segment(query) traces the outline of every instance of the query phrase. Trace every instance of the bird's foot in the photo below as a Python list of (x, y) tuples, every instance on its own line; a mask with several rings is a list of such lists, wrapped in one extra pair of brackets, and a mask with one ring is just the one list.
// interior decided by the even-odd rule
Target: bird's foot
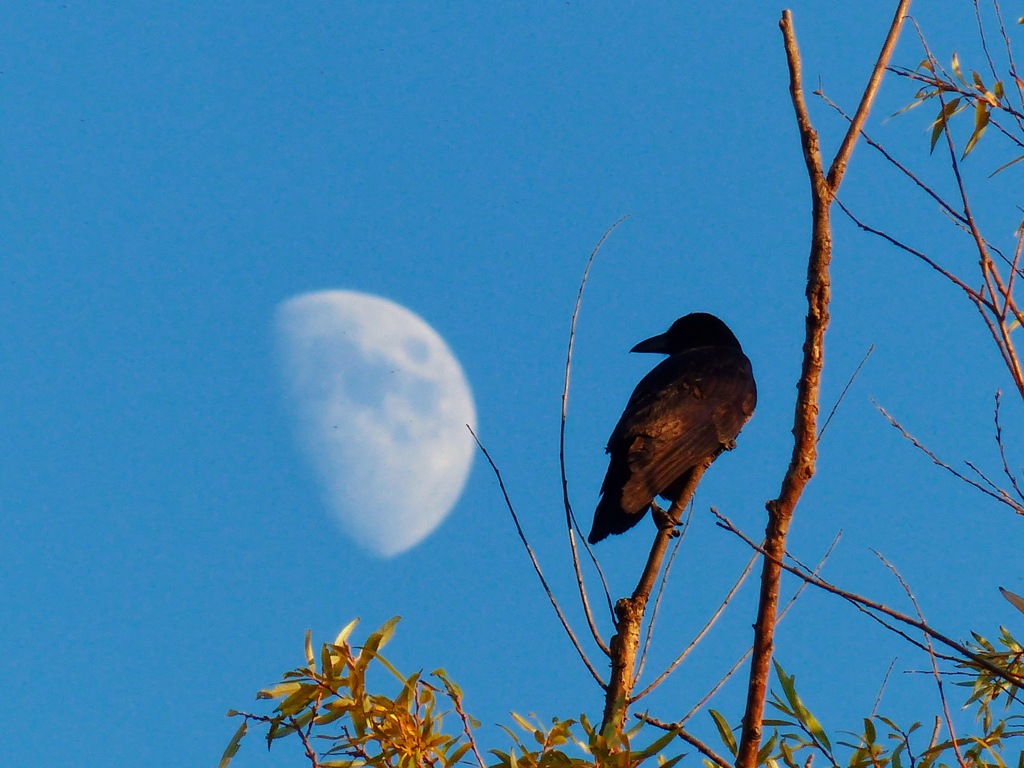
[(653, 519), (659, 531), (667, 529), (673, 529), (672, 536), (677, 536), (679, 532), (674, 530), (679, 523), (672, 518), (668, 512), (663, 509), (656, 503), (652, 501), (650, 506)]

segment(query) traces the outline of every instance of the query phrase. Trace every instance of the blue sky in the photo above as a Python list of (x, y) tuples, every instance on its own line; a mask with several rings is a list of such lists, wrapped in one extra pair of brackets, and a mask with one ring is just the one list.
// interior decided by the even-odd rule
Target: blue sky
[[(599, 254), (581, 312), (568, 435), (569, 486), (581, 517), (589, 517), (606, 463), (602, 448), (631, 388), (654, 361), (626, 350), (688, 311), (714, 311), (736, 331), (754, 365), (761, 401), (738, 446), (709, 472), (666, 599), (651, 665), (665, 664), (701, 625), (750, 553), (709, 521), (710, 504), (756, 535), (789, 459), (792, 403), (802, 340), (809, 195), (788, 95), (776, 6), (757, 3), (111, 3), (12, 4), (2, 12), (0, 234), (5, 244), (0, 299), (0, 437), (2, 762), (81, 766), (215, 764), (235, 725), (223, 717), (300, 660), (303, 631), (325, 640), (358, 615), (368, 628), (403, 615), (390, 657), (402, 669), (445, 667), (463, 686), (489, 747), (504, 744), (492, 726), (510, 710), (568, 717), (600, 711), (599, 692), (575, 658), (529, 568), (492, 477), (478, 459), (459, 505), (436, 533), (411, 552), (386, 561), (364, 553), (338, 531), (294, 434), (274, 351), (273, 316), (278, 303), (305, 290), (346, 289), (379, 294), (416, 312), (442, 334), (462, 364), (474, 393), (481, 436), (501, 467), (532, 542), (578, 626), (559, 500), (557, 441), (564, 345), (585, 257), (611, 222), (630, 214)], [(877, 347), (823, 439), (819, 471), (797, 512), (792, 549), (815, 561), (840, 528), (846, 533), (826, 572), (837, 583), (907, 607), (869, 547), (884, 552), (915, 588), (928, 618), (954, 636), (1021, 624), (995, 587), (1024, 591), (1019, 565), (1021, 522), (929, 464), (873, 410), (870, 395), (943, 456), (998, 468), (990, 429), (993, 390), (1010, 386), (973, 310), (933, 273), (836, 216), (833, 318), (823, 399), (830, 405), (871, 343)], [(894, 655), (899, 669), (922, 669), (927, 662), (841, 604), (807, 593), (782, 627), (777, 654), (825, 721), (856, 728)], [(865, 0), (856, 6), (806, 1), (792, 4), (807, 77), (852, 112), (895, 5)], [(973, 266), (969, 245), (861, 145), (841, 194), (858, 213), (965, 271)], [(668, 720), (690, 707), (747, 646), (755, 590), (753, 580), (703, 648), (650, 700), (651, 712)], [(928, 159), (925, 112), (883, 123), (913, 92), (889, 77), (868, 129), (932, 180), (944, 179), (939, 158)], [(981, 181), (1008, 157), (991, 148), (968, 162), (983, 223), (1004, 243), (1016, 225), (1020, 170)], [(976, 60), (970, 3), (947, 1), (916, 9), (939, 56)], [(649, 526), (599, 546), (617, 595), (631, 590), (651, 533)], [(898, 675), (887, 692), (888, 712), (918, 720), (933, 712), (932, 689), (913, 675)], [(239, 753), (238, 766), (300, 765), (300, 755), (283, 744), (268, 756), (255, 740)], [(827, 151), (835, 147), (844, 126), (818, 101), (811, 105)], [(715, 703), (738, 718), (739, 680)], [(909, 36), (895, 58), (913, 67), (922, 56)], [(1021, 405), (1007, 397), (1009, 435), (1019, 432)]]

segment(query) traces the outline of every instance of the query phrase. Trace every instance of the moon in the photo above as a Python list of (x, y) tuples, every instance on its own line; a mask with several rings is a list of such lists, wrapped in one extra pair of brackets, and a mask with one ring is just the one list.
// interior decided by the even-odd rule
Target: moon
[(460, 364), (441, 336), (425, 321), (405, 307), (378, 296), (341, 289), (300, 294), (279, 304), (276, 314), (276, 328), (289, 398), (297, 416), (299, 438), (321, 481), (326, 500), (344, 531), (361, 546), (386, 558), (413, 548), (439, 526), (461, 496), (472, 462), (475, 444), (465, 425), (476, 428), (476, 414), (471, 390)]

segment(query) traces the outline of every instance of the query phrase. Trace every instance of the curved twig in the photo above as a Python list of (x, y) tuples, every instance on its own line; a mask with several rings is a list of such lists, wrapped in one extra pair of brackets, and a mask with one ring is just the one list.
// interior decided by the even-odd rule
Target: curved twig
[(578, 533), (599, 575), (604, 591), (610, 615), (614, 622), (614, 610), (606, 580), (596, 557), (579, 528), (569, 499), (565, 459), (565, 435), (567, 419), (567, 409), (576, 326), (584, 291), (591, 267), (597, 254), (605, 241), (619, 224), (630, 216), (628, 214), (621, 217), (607, 229), (590, 254), (582, 276), (571, 320), (567, 349), (563, 391), (562, 395), (559, 437), (559, 460), (563, 499), (573, 564), (581, 600), (588, 624), (595, 641), (606, 655), (610, 655), (610, 651), (597, 629), (589, 603), (581, 570), (575, 538), (573, 531)]
[(595, 680), (604, 690), (608, 685), (603, 681), (586, 655), (575, 634), (571, 628), (545, 578), (533, 551), (529, 544), (520, 524), (518, 517), (510, 500), (499, 470), (487, 450), (483, 445), (471, 427), (467, 424), (468, 429), (494, 472), (508, 509), (512, 516), (519, 536), (530, 558), (534, 568), (549, 599), (563, 627), (584, 664)]
[[(958, 743), (944, 690), (943, 682), (938, 667), (936, 657), (931, 639), (926, 632), (924, 636), (933, 674), (937, 687), (943, 713), (957, 760), (960, 768), (967, 768)], [(897, 579), (909, 598), (921, 623), (926, 623), (918, 602), (909, 586), (894, 566), (878, 551), (872, 550), (877, 557), (881, 560)]]
[(715, 612), (700, 631), (673, 662), (666, 668), (664, 672), (660, 675), (642, 691), (631, 698), (631, 702), (637, 701), (651, 692), (667, 678), (692, 651), (717, 621), (742, 585), (752, 569), (758, 557), (758, 553), (755, 553), (729, 592), (723, 600)]
[[(684, 724), (707, 704), (710, 700), (726, 683), (750, 655), (753, 649), (751, 646), (735, 663), (707, 694), (679, 721), (680, 726)], [(804, 590), (808, 586), (807, 582), (803, 582), (790, 599), (778, 616), (778, 621), (782, 620), (793, 606)], [(812, 573), (817, 575), (823, 567), (842, 536), (842, 530), (836, 536)]]

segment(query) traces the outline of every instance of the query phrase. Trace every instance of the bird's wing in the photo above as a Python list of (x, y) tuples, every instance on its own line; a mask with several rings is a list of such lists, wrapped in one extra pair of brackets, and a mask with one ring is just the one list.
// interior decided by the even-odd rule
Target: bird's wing
[(701, 461), (715, 456), (736, 437), (752, 413), (756, 400), (756, 392), (749, 362), (742, 352), (715, 347), (695, 350), (666, 359), (639, 383), (609, 442), (608, 452), (625, 456), (630, 475), (622, 490), (622, 508), (628, 515), (643, 511), (657, 495), (661, 495), (682, 475)]

